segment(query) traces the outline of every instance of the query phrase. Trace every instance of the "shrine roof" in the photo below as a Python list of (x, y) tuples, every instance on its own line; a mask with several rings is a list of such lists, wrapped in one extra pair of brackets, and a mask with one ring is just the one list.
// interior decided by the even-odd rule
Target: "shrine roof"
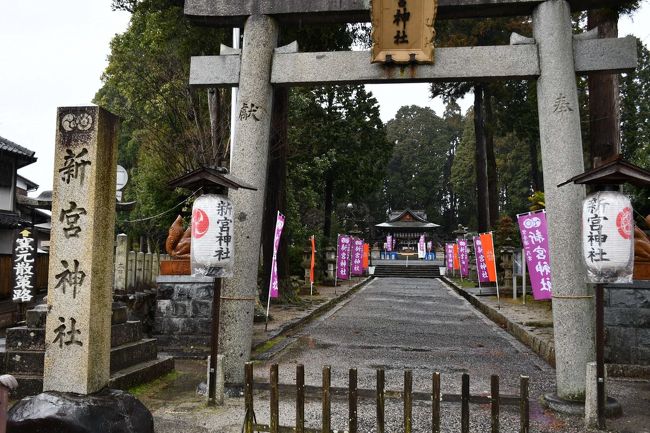
[(390, 213), (388, 222), (395, 222), (404, 220), (408, 221), (412, 219), (424, 223), (428, 222), (426, 212), (423, 210), (418, 210), (407, 209), (395, 211)]
[(403, 221), (399, 221), (395, 222), (386, 222), (376, 225), (376, 227), (381, 228), (407, 229), (431, 229), (436, 228), (441, 226), (436, 224), (428, 222), (411, 221), (407, 222)]
[(214, 186), (219, 186), (235, 190), (241, 188), (251, 190), (256, 190), (255, 187), (240, 179), (228, 173), (223, 169), (217, 169), (209, 167), (202, 167), (191, 172), (185, 174), (169, 182), (169, 186), (192, 189), (204, 188)]
[[(242, 26), (248, 16), (256, 14), (274, 15), (280, 22), (293, 23), (337, 23), (370, 22), (370, 0), (249, 0), (245, 2), (238, 2), (230, 0), (185, 0), (185, 14), (197, 23), (202, 24), (229, 27)], [(438, 19), (530, 15), (535, 7), (545, 0), (438, 0)], [(606, 6), (614, 6), (622, 4), (622, 0), (569, 0), (572, 10), (578, 11)]]
[(424, 210), (415, 210), (407, 209), (389, 213), (389, 221), (376, 225), (376, 227), (381, 228), (404, 229), (432, 229), (440, 226), (426, 220), (426, 214)]
[(646, 186), (650, 185), (650, 171), (633, 164), (620, 158), (617, 158), (593, 169), (589, 170), (562, 183), (558, 187), (564, 186), (569, 183), (599, 185), (619, 185), (625, 183), (629, 183), (638, 186)]

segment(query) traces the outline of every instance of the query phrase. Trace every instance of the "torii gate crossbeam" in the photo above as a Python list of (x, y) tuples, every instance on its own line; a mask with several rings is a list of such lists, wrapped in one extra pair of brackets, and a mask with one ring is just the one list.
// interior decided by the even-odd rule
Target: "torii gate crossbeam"
[[(279, 23), (349, 23), (370, 21), (370, 0), (249, 0), (244, 2), (228, 0), (185, 0), (185, 15), (197, 23), (225, 27), (243, 26), (248, 16), (256, 15), (272, 15)], [(495, 17), (531, 15), (533, 10), (545, 0), (438, 0), (438, 19)], [(577, 11), (606, 6), (615, 6), (621, 2), (618, 0), (569, 0), (572, 11)]]
[[(420, 65), (416, 67), (385, 66), (380, 64), (370, 64), (370, 52), (364, 51), (296, 53), (274, 52), (271, 79), (272, 85), (303, 86), (323, 84), (363, 84), (446, 81), (485, 81), (502, 79), (537, 79), (540, 75), (538, 44), (533, 44), (448, 48), (437, 48), (435, 65)], [(625, 72), (636, 68), (636, 41), (634, 37), (627, 38), (574, 40), (574, 62), (577, 75), (593, 72)], [(237, 87), (239, 83), (241, 56), (236, 52), (220, 56), (201, 56), (191, 58), (190, 85), (204, 87)]]

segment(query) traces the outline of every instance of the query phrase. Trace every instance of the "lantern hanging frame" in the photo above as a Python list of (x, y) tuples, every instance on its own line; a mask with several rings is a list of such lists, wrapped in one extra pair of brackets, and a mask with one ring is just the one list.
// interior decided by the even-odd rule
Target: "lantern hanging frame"
[[(623, 159), (619, 154), (615, 157), (599, 166), (574, 177), (558, 185), (560, 187), (570, 183), (590, 185), (595, 187), (595, 191), (620, 191), (620, 184), (629, 183), (636, 186), (650, 186), (650, 172)], [(605, 377), (604, 354), (605, 337), (604, 320), (604, 283), (595, 283), (596, 299), (596, 337), (597, 413), (597, 420), (599, 429), (605, 429), (606, 405), (613, 406), (620, 406), (615, 400), (607, 398), (605, 392)], [(632, 242), (633, 240), (633, 229), (632, 231)]]

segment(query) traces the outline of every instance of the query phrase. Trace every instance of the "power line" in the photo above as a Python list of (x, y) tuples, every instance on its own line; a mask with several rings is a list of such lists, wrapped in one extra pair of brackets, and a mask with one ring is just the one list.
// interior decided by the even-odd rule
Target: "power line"
[(165, 211), (153, 216), (132, 220), (128, 220), (118, 221), (118, 223), (133, 223), (142, 222), (158, 218), (174, 210), (180, 206), (188, 202), (195, 194), (202, 189), (200, 188), (195, 190), (192, 194), (182, 201), (177, 204), (173, 207)]

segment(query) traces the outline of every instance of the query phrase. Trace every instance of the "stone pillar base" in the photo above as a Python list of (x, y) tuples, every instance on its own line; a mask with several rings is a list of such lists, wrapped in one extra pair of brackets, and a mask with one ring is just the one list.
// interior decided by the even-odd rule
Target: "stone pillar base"
[[(560, 413), (572, 415), (578, 415), (583, 416), (585, 412), (585, 401), (572, 401), (563, 399), (553, 393), (543, 395), (542, 404), (547, 408)], [(622, 415), (622, 408), (619, 402), (612, 398), (608, 398), (605, 411), (606, 417), (612, 418), (617, 417)]]
[(76, 431), (88, 431), (96, 432), (107, 431), (107, 420), (111, 420), (110, 431), (117, 433), (126, 433), (135, 431), (143, 433), (154, 433), (154, 424), (152, 414), (140, 401), (130, 394), (120, 390), (104, 389), (97, 393), (89, 395), (83, 395), (71, 393), (48, 392), (22, 399), (8, 411), (8, 431), (47, 431), (51, 433), (62, 433)]

